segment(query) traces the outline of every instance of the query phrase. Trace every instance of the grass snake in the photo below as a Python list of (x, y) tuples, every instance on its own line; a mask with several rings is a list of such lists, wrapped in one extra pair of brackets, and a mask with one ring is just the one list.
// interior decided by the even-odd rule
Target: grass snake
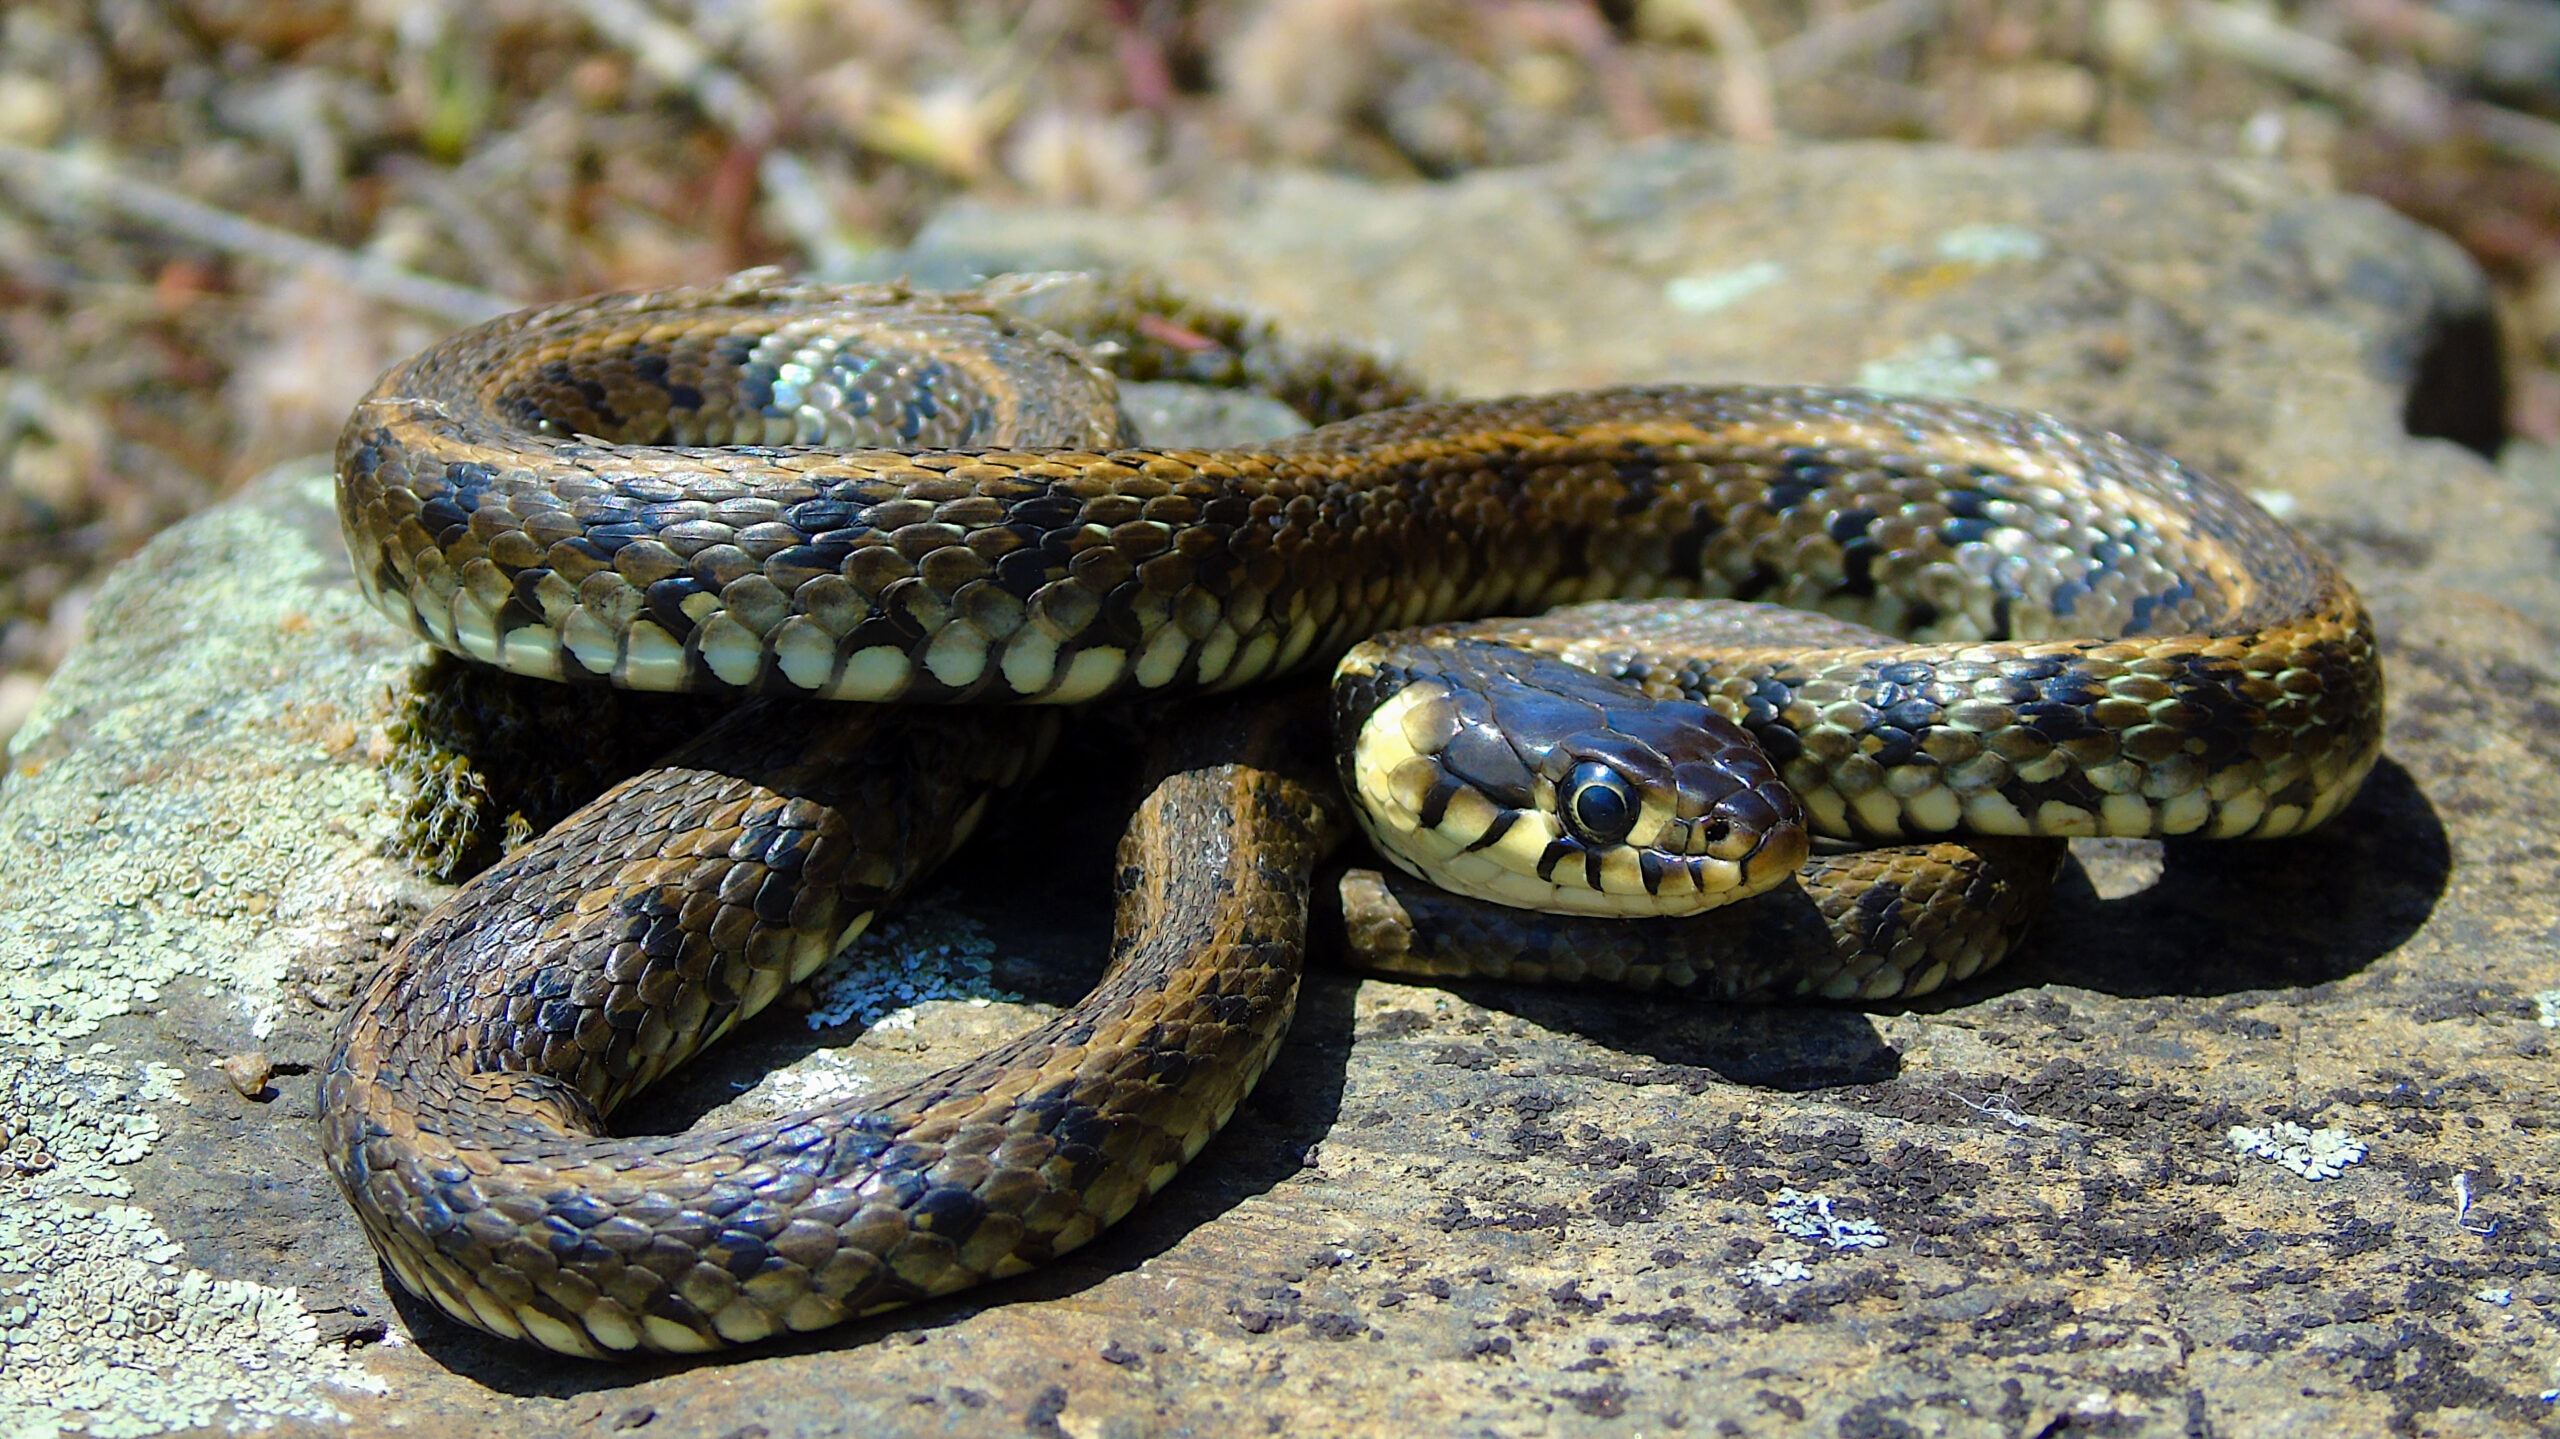
[[(1027, 280), (962, 295), (796, 284), (753, 273), (714, 287), (587, 300), (507, 317), (448, 339), (385, 375), (341, 436), (339, 507), (359, 580), (372, 602), (440, 648), (527, 676), (741, 697), (712, 729), (470, 882), (401, 941), (347, 1017), (322, 1081), (325, 1158), (398, 1282), (469, 1325), (576, 1355), (706, 1350), (825, 1325), (1029, 1268), (1090, 1239), (1163, 1184), (1226, 1120), (1267, 1063), (1292, 1011), (1314, 865), (1356, 821), (1399, 871), (1343, 882), (1350, 947), (1385, 968), (1662, 985), (1713, 995), (1906, 996), (1976, 971), (2005, 950), (2074, 834), (2272, 837), (2316, 826), (2346, 802), (2378, 754), (2382, 688), (2370, 621), (2332, 563), (2231, 488), (2118, 437), (1979, 405), (1820, 389), (1660, 386), (1398, 407), (1231, 452), (1132, 447), (1100, 365), (1021, 314)], [(1234, 689), (1340, 661), (1333, 696), (1172, 701), (1119, 859), (1118, 937), (1097, 990), (1030, 1033), (931, 1079), (755, 1124), (634, 1138), (605, 1132), (615, 1106), (821, 965), (944, 855), (1039, 759), (1058, 705)]]

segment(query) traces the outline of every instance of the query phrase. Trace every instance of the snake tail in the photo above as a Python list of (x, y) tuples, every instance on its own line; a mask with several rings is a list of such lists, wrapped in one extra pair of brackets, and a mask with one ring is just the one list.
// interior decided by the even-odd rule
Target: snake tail
[[(917, 712), (846, 708), (832, 744), (810, 745), (806, 706), (755, 706), (458, 891), (386, 963), (331, 1058), (323, 1082), (329, 1167), (400, 1282), (468, 1325), (574, 1355), (701, 1351), (817, 1327), (1027, 1269), (1091, 1239), (1166, 1181), (1227, 1119), (1266, 1064), (1294, 1004), (1312, 864), (1345, 825), (1319, 763), (1278, 746), (1268, 710), (1190, 732), (1133, 817), (1121, 854), (1124, 947), (1089, 998), (1027, 1035), (925, 1081), (755, 1123), (662, 1136), (607, 1136), (602, 1122), (623, 1100), (818, 965), (950, 847), (911, 830), (954, 833), (1035, 755), (1049, 726), (1038, 711)], [(506, 921), (456, 931), (467, 917), (513, 900)], [(1209, 855), (1189, 836), (1233, 836)]]

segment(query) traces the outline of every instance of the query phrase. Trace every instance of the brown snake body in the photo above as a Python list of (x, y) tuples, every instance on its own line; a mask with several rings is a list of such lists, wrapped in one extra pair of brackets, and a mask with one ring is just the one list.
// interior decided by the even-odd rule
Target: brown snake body
[[(1125, 448), (1098, 371), (991, 299), (741, 281), (716, 289), (609, 298), (510, 317), (446, 342), (386, 376), (342, 437), (340, 506), (359, 576), (374, 601), (442, 647), (527, 674), (628, 685), (908, 701), (811, 723), (806, 707), (756, 703), (466, 887), (406, 940), (351, 1015), (324, 1078), (324, 1145), (333, 1171), (400, 1282), (472, 1325), (574, 1354), (705, 1349), (805, 1329), (1020, 1270), (1087, 1240), (1172, 1176), (1249, 1090), (1289, 1017), (1311, 867), (1343, 823), (1289, 729), (1248, 705), (1169, 743), (1125, 845), (1119, 942), (1095, 994), (1025, 1038), (916, 1086), (742, 1129), (635, 1140), (601, 1132), (611, 1107), (819, 965), (943, 852), (1046, 741), (1038, 709), (913, 705), (1230, 688), (1325, 661), (1382, 629), (1613, 596), (1719, 594), (1796, 603), (1919, 641), (1837, 627), (1730, 630), (1671, 609), (1420, 633), (1362, 648), (1343, 670), (1345, 769), (1374, 837), (1403, 866), (1454, 861), (1488, 891), (1712, 898), (1783, 880), (1795, 804), (1814, 831), (1872, 843), (1948, 832), (2281, 835), (2321, 822), (2346, 801), (2378, 752), (2381, 682), (2368, 621), (2332, 564), (2234, 492), (2138, 446), (2034, 416), (1846, 392), (1662, 387), (1403, 408), (1235, 453)], [(1983, 908), (1988, 884), (1925, 859), (1846, 863), (1875, 957), (1768, 983), (1846, 997), (1916, 992), (1989, 962), (1893, 906)], [(1565, 698), (1512, 699), (1463, 658), (1490, 637), (1506, 674), (1562, 657), (1611, 678), (1567, 680)], [(1553, 958), (1514, 969), (1681, 984), (1680, 960)], [(1390, 939), (1372, 957), (1434, 971), (1445, 961)], [(1639, 718), (1656, 703), (1704, 727)]]

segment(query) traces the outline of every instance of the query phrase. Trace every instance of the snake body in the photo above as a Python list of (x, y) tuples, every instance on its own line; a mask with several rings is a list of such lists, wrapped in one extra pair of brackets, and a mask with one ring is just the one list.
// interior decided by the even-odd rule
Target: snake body
[[(1248, 701), (1167, 744), (1123, 851), (1120, 939), (1096, 994), (1020, 1041), (915, 1086), (744, 1128), (644, 1139), (603, 1134), (612, 1106), (820, 964), (962, 834), (1046, 741), (1041, 706), (1232, 687), (1304, 670), (1383, 630), (1611, 597), (1726, 595), (1827, 611), (1790, 627), (1658, 607), (1386, 637), (1351, 656), (1336, 689), (1345, 776), (1373, 807), (1362, 820), (1400, 865), (1459, 858), (1624, 897), (1781, 887), (1811, 832), (1873, 843), (1945, 833), (2285, 835), (2334, 814), (2377, 755), (2382, 688), (2369, 621), (2332, 564), (2232, 490), (2118, 438), (1981, 406), (1803, 389), (1652, 387), (1397, 408), (1245, 451), (1128, 446), (1103, 374), (992, 294), (938, 296), (742, 279), (720, 287), (587, 301), (493, 321), (395, 368), (353, 415), (339, 445), (340, 509), (359, 578), (376, 604), (443, 648), (528, 675), (640, 687), (869, 701), (832, 719), (765, 698), (468, 885), (400, 945), (349, 1018), (323, 1079), (324, 1152), (400, 1282), (474, 1326), (578, 1355), (704, 1349), (812, 1327), (1019, 1270), (1087, 1240), (1168, 1179), (1242, 1099), (1288, 1020), (1312, 865), (1344, 823), (1288, 726)], [(1885, 958), (1777, 988), (1850, 995), (1916, 992), (1985, 962), (1948, 959), (1924, 911), (2017, 909), (2052, 871), (2039, 849), (2002, 882), (1927, 849), (1842, 870), (1850, 906)], [(1684, 962), (1592, 942), (1545, 949), (1514, 971), (1681, 983)], [(1486, 699), (1482, 646), (1513, 672), (1569, 658), (1587, 675), (1564, 700)], [(1592, 721), (1651, 705), (1697, 721), (1598, 739)], [(1370, 952), (1427, 971), (1450, 962), (1399, 939)]]

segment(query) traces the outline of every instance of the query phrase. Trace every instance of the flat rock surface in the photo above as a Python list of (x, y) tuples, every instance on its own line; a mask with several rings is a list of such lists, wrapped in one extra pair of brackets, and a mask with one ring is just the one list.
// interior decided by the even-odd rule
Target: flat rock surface
[[(2363, 795), (2322, 834), (2270, 845), (2084, 843), (2055, 912), (2012, 965), (1957, 993), (1899, 1010), (1739, 1009), (1493, 985), (1440, 991), (1316, 970), (1281, 1058), (1228, 1132), (1138, 1217), (1050, 1271), (723, 1363), (606, 1368), (507, 1349), (393, 1297), (317, 1161), (312, 1074), (346, 994), (435, 892), (381, 853), (396, 807), (378, 768), (385, 722), (422, 652), (358, 603), (316, 470), (287, 471), (162, 538), (114, 581), (12, 755), (0, 825), (0, 1431), (138, 1434), (268, 1419), (292, 1432), (707, 1435), (1248, 1432), (2034, 1434), (2510, 1433), (2542, 1429), (2560, 1387), (2551, 1025), (2560, 1021), (2560, 753), (2559, 458), (2511, 450), (2499, 464), (2437, 436), (2476, 437), (2488, 375), (2479, 283), (2446, 244), (2368, 204), (2307, 191), (2274, 171), (2176, 159), (1850, 147), (1761, 154), (1673, 147), (1421, 188), (1257, 176), (1216, 205), (1136, 213), (953, 210), (907, 264), (1142, 264), (1200, 295), (1379, 343), (1466, 394), (1672, 377), (1861, 382), (2063, 411), (2165, 446), (2256, 491), (2341, 556), (2378, 616), (2393, 688), (2387, 757)], [(1032, 862), (1060, 823), (1027, 816), (992, 836), (993, 860), (903, 928), (887, 958), (908, 980), (821, 1007), (896, 1011), (842, 1051), (795, 1012), (760, 1022), (654, 1113), (658, 1123), (940, 1065), (1070, 999), (1100, 960), (1104, 826), (1067, 824), (1062, 858)]]

